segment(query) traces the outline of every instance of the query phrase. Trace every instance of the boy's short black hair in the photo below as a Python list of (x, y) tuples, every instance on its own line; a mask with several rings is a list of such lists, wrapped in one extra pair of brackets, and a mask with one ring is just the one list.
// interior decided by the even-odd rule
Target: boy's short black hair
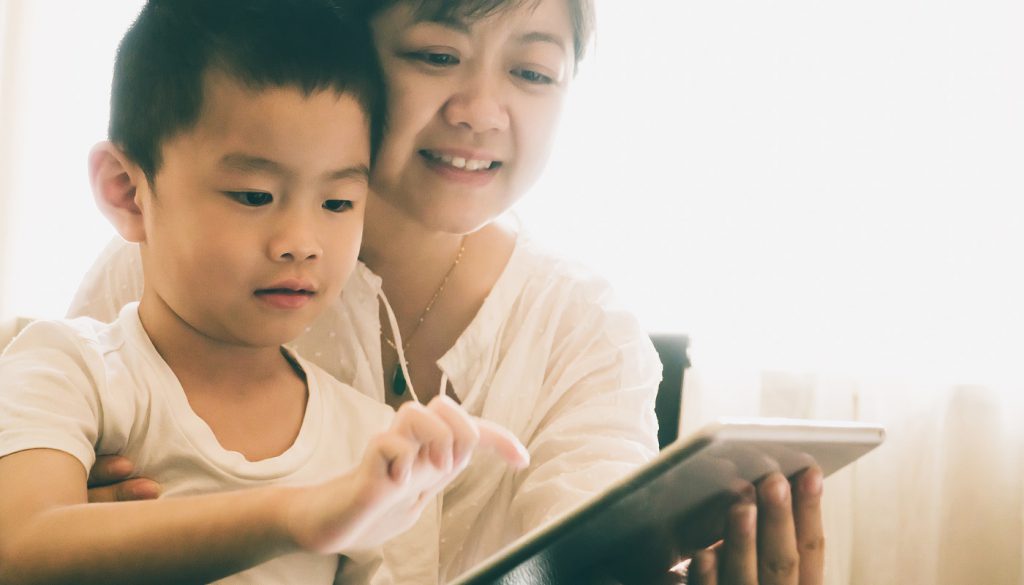
[(145, 173), (151, 184), (160, 166), (162, 142), (196, 124), (203, 105), (204, 74), (214, 67), (253, 88), (294, 86), (307, 94), (326, 89), (355, 96), (365, 110), (371, 123), (371, 153), (376, 152), (383, 126), (383, 82), (366, 19), (331, 0), (149, 0), (119, 45), (113, 74), (109, 136)]

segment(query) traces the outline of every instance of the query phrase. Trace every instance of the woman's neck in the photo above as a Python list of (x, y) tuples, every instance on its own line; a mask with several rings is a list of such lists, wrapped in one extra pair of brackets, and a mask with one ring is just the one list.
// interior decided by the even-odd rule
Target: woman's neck
[(364, 264), (383, 279), (386, 293), (407, 291), (414, 296), (416, 290), (435, 285), (439, 276), (447, 270), (463, 242), (464, 235), (431, 229), (375, 194), (371, 193), (367, 204), (364, 234), (360, 257)]

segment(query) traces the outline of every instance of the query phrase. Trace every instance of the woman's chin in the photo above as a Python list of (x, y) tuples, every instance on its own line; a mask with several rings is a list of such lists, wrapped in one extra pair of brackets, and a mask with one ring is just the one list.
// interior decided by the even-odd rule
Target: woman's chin
[(418, 198), (410, 203), (408, 213), (416, 222), (424, 226), (430, 231), (457, 234), (467, 234), (475, 232), (492, 223), (505, 214), (517, 198), (511, 198), (486, 194), (477, 195), (473, 194), (447, 194), (431, 197)]

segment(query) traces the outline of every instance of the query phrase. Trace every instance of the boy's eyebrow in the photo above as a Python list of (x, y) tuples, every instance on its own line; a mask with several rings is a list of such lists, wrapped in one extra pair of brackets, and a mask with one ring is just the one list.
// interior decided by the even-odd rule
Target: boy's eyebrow
[(351, 179), (361, 179), (368, 182), (370, 173), (368, 166), (363, 164), (357, 164), (346, 168), (328, 172), (326, 175), (327, 180), (332, 181)]
[[(288, 170), (278, 162), (261, 157), (239, 153), (233, 153), (223, 156), (220, 162), (220, 166), (227, 169), (245, 172), (262, 172), (282, 176), (290, 174)], [(331, 181), (350, 179), (360, 179), (369, 180), (369, 167), (364, 164), (357, 164), (348, 167), (331, 171), (324, 174), (325, 179)]]
[(280, 164), (272, 160), (261, 157), (237, 153), (231, 153), (222, 157), (220, 161), (220, 166), (227, 169), (245, 172), (267, 172), (271, 174), (280, 175), (288, 174), (286, 169)]

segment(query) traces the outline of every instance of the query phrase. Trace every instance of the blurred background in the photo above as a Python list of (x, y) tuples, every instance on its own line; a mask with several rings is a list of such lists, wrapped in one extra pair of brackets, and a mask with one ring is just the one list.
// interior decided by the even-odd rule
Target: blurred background
[[(687, 333), (692, 345), (683, 410), (683, 432), (723, 414), (862, 419), (887, 424), (890, 440), (876, 452), (828, 481), (829, 583), (1023, 584), (1024, 541), (1024, 307), (1024, 4), (1018, 0), (863, 0), (859, 2), (759, 1), (598, 0), (598, 39), (575, 82), (546, 175), (515, 211), (534, 238), (606, 276), (649, 331)], [(113, 231), (94, 208), (86, 178), (86, 151), (105, 135), (112, 58), (117, 43), (142, 1), (0, 0), (0, 316), (61, 317), (78, 283)]]

